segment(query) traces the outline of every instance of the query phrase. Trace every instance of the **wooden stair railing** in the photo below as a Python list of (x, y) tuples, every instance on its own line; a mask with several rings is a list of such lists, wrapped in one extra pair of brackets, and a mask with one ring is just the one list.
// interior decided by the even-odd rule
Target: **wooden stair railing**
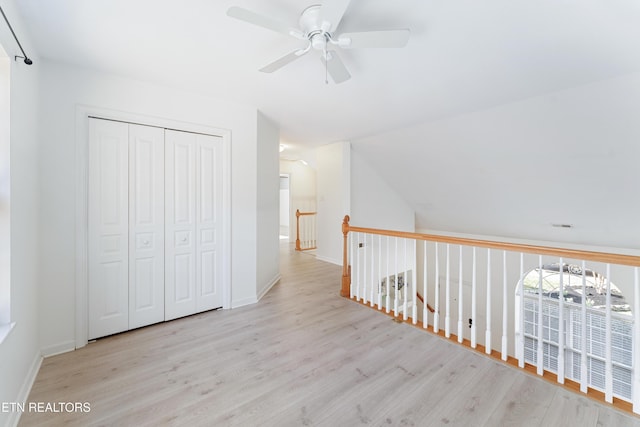
[(303, 238), (302, 242), (305, 242), (304, 248), (301, 244), (300, 221), (300, 217), (308, 216), (309, 217), (314, 217), (318, 212), (301, 212), (298, 208), (296, 211), (296, 244), (295, 249), (298, 251), (304, 251), (317, 249), (316, 244), (315, 227), (312, 227), (311, 230), (306, 230), (305, 235), (307, 237), (306, 234), (310, 232), (312, 234), (310, 238)]
[(578, 259), (631, 266), (640, 266), (640, 256), (617, 254), (561, 248), (503, 242), (436, 235), (358, 227), (354, 227), (349, 224), (350, 219), (349, 215), (345, 215), (342, 225), (343, 241), (343, 270), (341, 296), (349, 296), (350, 276), (350, 269), (347, 265), (348, 237), (349, 232), (357, 232), (394, 237), (453, 244), (528, 253), (539, 255), (549, 255), (567, 258)]
[[(640, 256), (457, 237), (376, 229), (351, 226), (348, 214), (342, 221), (343, 245), (343, 263), (340, 295), (391, 315), (394, 320), (408, 322), (535, 374), (627, 411), (640, 415)], [(560, 276), (557, 296), (547, 295), (542, 285), (544, 264), (574, 267), (582, 272), (582, 295), (588, 295), (585, 287), (586, 261), (594, 262), (606, 269), (605, 284), (606, 303), (600, 308), (587, 307), (587, 298), (558, 298), (572, 285)], [(557, 373), (545, 365), (543, 325), (552, 314), (539, 308), (527, 309), (533, 314), (537, 330), (525, 329), (523, 312), (519, 317), (514, 336), (510, 330), (508, 315), (515, 315), (510, 305), (516, 295), (522, 311), (526, 301), (530, 307), (543, 307), (543, 296), (549, 304), (556, 304), (560, 339), (552, 344), (558, 347)], [(586, 341), (587, 331), (580, 332), (581, 343), (579, 348), (565, 342), (564, 310), (581, 310), (582, 319), (600, 316), (607, 325), (604, 331), (607, 355), (603, 358), (590, 350)], [(631, 337), (631, 363), (624, 362), (629, 376), (631, 396), (613, 390), (614, 368), (619, 376), (622, 365), (611, 356), (613, 334), (622, 334), (622, 324), (626, 325), (625, 339)], [(405, 293), (401, 302), (395, 289), (395, 305), (386, 291), (386, 303), (380, 290), (385, 280), (389, 284), (402, 274), (413, 284), (410, 306)], [(611, 298), (613, 285), (616, 275), (624, 278), (631, 310), (628, 314), (616, 313)], [(605, 385), (596, 385), (587, 371), (587, 359), (601, 357), (605, 372)], [(582, 351), (588, 356), (580, 358), (582, 373), (578, 375), (564, 368), (566, 351)], [(459, 269), (457, 278), (450, 271), (450, 245), (459, 246)], [(528, 272), (539, 272), (539, 286), (525, 287), (523, 269), (525, 258)], [(506, 268), (513, 268), (515, 257), (519, 257), (519, 263), (518, 283), (509, 284)], [(492, 318), (502, 324), (502, 345), (492, 341)], [(491, 272), (491, 252), (501, 254), (502, 269)], [(525, 338), (535, 342), (534, 357), (525, 356)], [(452, 301), (458, 303), (457, 336), (450, 310)], [(471, 286), (471, 291), (463, 291), (463, 264), (469, 262), (466, 270), (472, 270), (471, 279), (465, 273), (465, 286)], [(476, 265), (486, 260), (486, 278), (476, 274)], [(398, 241), (403, 241), (404, 257), (398, 266)], [(492, 307), (491, 289), (498, 292), (498, 309)], [(417, 241), (421, 241), (423, 265), (418, 265)], [(463, 307), (463, 298), (471, 298), (471, 311)], [(515, 357), (511, 355), (508, 340), (516, 342)], [(482, 326), (486, 327), (483, 346), (478, 340)], [(396, 255), (391, 259), (390, 245), (394, 238)], [(476, 298), (476, 292), (487, 295), (483, 304)], [(582, 328), (593, 327), (585, 320), (581, 320)], [(484, 319), (485, 325), (477, 326), (476, 319)], [(427, 294), (434, 307), (424, 301)], [(421, 285), (417, 284), (419, 275), (422, 269)], [(422, 312), (415, 311), (417, 304), (423, 308)], [(413, 251), (407, 258), (407, 246)], [(483, 256), (476, 261), (476, 251)], [(427, 259), (431, 269), (427, 276)], [(467, 256), (463, 262), (463, 247)], [(499, 264), (500, 260), (493, 259), (493, 264)], [(414, 310), (408, 314), (408, 307)], [(624, 350), (616, 347), (618, 353)], [(508, 252), (511, 260), (507, 262)], [(383, 270), (386, 263), (386, 275)]]

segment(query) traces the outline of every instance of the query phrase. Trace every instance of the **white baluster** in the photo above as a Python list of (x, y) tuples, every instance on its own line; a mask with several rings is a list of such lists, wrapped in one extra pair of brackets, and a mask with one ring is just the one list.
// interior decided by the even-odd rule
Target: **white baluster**
[(316, 247), (317, 243), (317, 231), (316, 226), (317, 228), (317, 223), (316, 221), (317, 215), (313, 215), (312, 218), (312, 247)]
[(611, 289), (610, 268), (610, 264), (606, 264), (606, 329), (605, 368), (605, 401), (609, 403), (613, 403), (613, 385), (612, 362), (612, 334), (611, 330), (612, 326), (611, 311)]
[(360, 245), (361, 233), (357, 233), (356, 254), (356, 264), (355, 268), (356, 272), (356, 301), (359, 301), (361, 293), (360, 292), (360, 251)]
[(503, 250), (503, 312), (502, 327), (503, 325), (502, 334), (502, 350), (501, 359), (505, 362), (507, 359), (507, 337), (508, 307), (508, 295), (507, 288), (508, 290), (507, 275), (507, 252)]
[(450, 244), (446, 244), (446, 276), (445, 309), (445, 337), (450, 338)]
[(558, 344), (558, 371), (557, 380), (559, 384), (564, 384), (565, 374), (564, 375), (565, 363), (565, 358), (564, 323), (564, 282), (563, 284), (564, 276), (564, 266), (563, 257), (558, 260), (560, 265), (559, 274), (559, 294), (558, 298), (559, 310)]
[(412, 275), (411, 279), (412, 279), (413, 298), (412, 317), (412, 322), (415, 326), (418, 322), (417, 313), (417, 309), (418, 305), (417, 300), (418, 300), (417, 295), (418, 294), (417, 287), (418, 286), (417, 281), (417, 242), (414, 238), (413, 243), (413, 254), (412, 258), (413, 262)]
[(361, 297), (361, 302), (366, 303), (367, 297), (367, 234), (363, 234), (362, 255), (363, 260), (362, 265), (362, 275), (363, 291)]
[(524, 327), (524, 312), (525, 314), (524, 305), (524, 254), (520, 252), (520, 293), (519, 297), (520, 301), (519, 320), (520, 335), (519, 338), (520, 340), (518, 344), (519, 346), (519, 367), (524, 369), (525, 365), (525, 357), (524, 346), (525, 342)]
[(458, 342), (461, 343), (463, 342), (463, 247), (461, 244), (459, 247), (459, 268), (458, 275), (459, 279), (458, 296)]
[(492, 315), (491, 310), (491, 250), (487, 248), (487, 281), (486, 304), (486, 321), (485, 344), (485, 353), (490, 355), (492, 346), (491, 339), (491, 319)]
[(587, 393), (589, 381), (588, 380), (588, 365), (587, 358), (588, 360), (587, 335), (587, 309), (586, 276), (586, 265), (585, 261), (582, 261), (582, 287), (581, 310), (581, 364), (580, 387), (581, 392)]
[(382, 235), (379, 235), (378, 242), (378, 277), (377, 281), (378, 287), (378, 295), (377, 302), (379, 310), (382, 310), (382, 290), (381, 286), (382, 280)]
[(487, 302), (486, 321), (487, 327), (485, 332), (484, 343), (484, 352), (491, 355), (491, 249), (487, 249)]
[(477, 286), (476, 273), (477, 269), (476, 252), (476, 247), (473, 247), (472, 258), (472, 313), (471, 320), (472, 318), (471, 329), (471, 347), (475, 349), (477, 346)]
[[(347, 265), (351, 265), (353, 270), (355, 258), (354, 257), (354, 248), (355, 244), (354, 240), (355, 232), (354, 234), (353, 232), (348, 234), (349, 244), (350, 253), (348, 263)], [(354, 284), (357, 283), (354, 279), (353, 275), (354, 277), (355, 272), (351, 271), (350, 290), (350, 298), (352, 299), (354, 296)]]
[(386, 313), (390, 313), (390, 308), (391, 304), (390, 299), (391, 286), (390, 279), (390, 270), (389, 272), (390, 264), (390, 237), (386, 235)]
[(363, 256), (361, 247), (359, 246), (362, 244), (364, 248), (362, 241), (364, 237), (363, 233), (358, 233), (358, 296), (357, 301), (361, 301), (364, 297), (364, 286), (362, 282), (363, 280), (363, 269), (364, 261), (362, 260)]
[(633, 384), (632, 388), (633, 392), (632, 401), (633, 399), (633, 412), (640, 415), (640, 367), (637, 362), (640, 356), (640, 269), (636, 266), (634, 269), (634, 297), (633, 314), (634, 318), (633, 333)]
[(395, 244), (395, 258), (394, 279), (395, 277), (394, 284), (395, 291), (394, 294), (394, 316), (397, 317), (398, 315), (398, 281), (399, 283), (398, 273), (399, 269), (398, 264), (398, 238), (394, 236)]
[(435, 303), (434, 310), (435, 308), (434, 317), (434, 332), (438, 334), (439, 328), (439, 260), (438, 241), (435, 244), (435, 300), (434, 305)]
[(374, 240), (375, 236), (371, 234), (371, 245), (370, 252), (371, 256), (370, 273), (370, 307), (374, 307), (375, 303), (374, 292), (375, 287), (374, 286), (374, 275), (375, 253)]
[(537, 349), (537, 375), (543, 375), (544, 368), (543, 337), (543, 291), (543, 283), (542, 256), (539, 256), (539, 273), (538, 296), (538, 314)]
[(407, 239), (403, 239), (404, 253), (404, 258), (403, 262), (404, 266), (403, 273), (403, 281), (404, 285), (403, 298), (403, 320), (407, 321), (408, 317), (408, 285), (408, 271), (407, 266), (408, 262), (407, 253)]
[(423, 243), (423, 247), (424, 251), (423, 256), (423, 328), (428, 329), (428, 317), (427, 280), (428, 275), (427, 262), (427, 242), (426, 239)]
[(303, 249), (305, 249), (308, 247), (307, 236), (307, 221), (306, 221), (304, 216), (301, 216), (302, 228), (302, 233), (301, 244)]

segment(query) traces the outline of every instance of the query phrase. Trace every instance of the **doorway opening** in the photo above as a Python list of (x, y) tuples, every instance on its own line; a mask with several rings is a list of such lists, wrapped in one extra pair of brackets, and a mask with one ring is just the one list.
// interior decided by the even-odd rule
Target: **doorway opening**
[(291, 216), (290, 207), (290, 174), (280, 174), (280, 216), (279, 214), (280, 221), (279, 232), (280, 240), (291, 240), (290, 235), (290, 220)]

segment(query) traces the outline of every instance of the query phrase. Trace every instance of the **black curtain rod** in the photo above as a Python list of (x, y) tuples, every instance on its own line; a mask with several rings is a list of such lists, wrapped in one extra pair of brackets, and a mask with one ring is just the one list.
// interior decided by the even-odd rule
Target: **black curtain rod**
[(14, 58), (22, 58), (24, 59), (24, 63), (30, 66), (33, 62), (26, 54), (16, 35), (5, 14), (0, 5), (0, 11), (11, 32), (21, 51), (23, 55), (24, 56), (17, 56)]

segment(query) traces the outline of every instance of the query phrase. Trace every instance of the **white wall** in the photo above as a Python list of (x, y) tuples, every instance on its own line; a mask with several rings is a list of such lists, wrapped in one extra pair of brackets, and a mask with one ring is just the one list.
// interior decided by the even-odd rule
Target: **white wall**
[(350, 144), (346, 142), (339, 142), (318, 147), (316, 151), (317, 171), (317, 191), (318, 203), (317, 226), (317, 249), (316, 258), (342, 266), (343, 238), (341, 227), (344, 216), (350, 213)]
[(0, 340), (2, 340), (1, 326), (10, 324), (10, 126), (10, 74), (11, 62), (0, 44)]
[[(28, 53), (33, 56), (34, 64), (30, 67), (20, 61), (10, 61), (11, 82), (10, 86), (11, 100), (10, 136), (11, 152), (11, 213), (11, 320), (16, 323), (14, 329), (0, 345), (0, 402), (15, 402), (24, 400), (40, 363), (38, 320), (38, 269), (39, 255), (38, 214), (39, 210), (38, 165), (38, 106), (40, 62), (35, 51), (32, 50), (28, 35), (12, 1), (3, 1), (3, 8)], [(0, 26), (0, 42), (10, 58), (21, 53), (3, 22)], [(18, 413), (0, 413), (0, 425), (16, 423)]]
[[(383, 134), (352, 141), (352, 145), (360, 151), (382, 176), (416, 211), (417, 227), (444, 231), (628, 248), (637, 248), (640, 240), (640, 198), (629, 196), (637, 193), (640, 171), (637, 164), (640, 153), (640, 72), (600, 81), (438, 121), (419, 124)], [(572, 223), (573, 229), (553, 228), (552, 223)]]
[(279, 270), (279, 186), (279, 128), (261, 113), (257, 114), (257, 170), (256, 174), (257, 198), (257, 238), (256, 251), (257, 271), (256, 292), (258, 298), (262, 297), (280, 277)]
[(289, 241), (294, 242), (296, 238), (296, 220), (295, 213), (298, 208), (302, 212), (317, 211), (316, 181), (316, 171), (311, 166), (306, 165), (299, 161), (287, 160), (280, 160), (280, 173), (289, 174), (290, 178), (289, 232)]
[(357, 148), (352, 147), (351, 154), (351, 225), (362, 227), (415, 232), (415, 212), (404, 199), (392, 188), (388, 184), (360, 153)]
[(76, 162), (75, 155), (76, 133), (76, 107), (83, 105), (108, 109), (225, 129), (232, 131), (231, 152), (231, 166), (232, 244), (231, 255), (232, 306), (242, 305), (256, 300), (256, 252), (257, 220), (256, 215), (258, 158), (256, 154), (256, 109), (151, 84), (117, 77), (43, 60), (38, 65), (41, 72), (40, 84), (42, 91), (40, 110), (42, 143), (40, 147), (40, 179), (42, 192), (40, 215), (41, 242), (40, 247), (42, 288), (40, 294), (41, 310), (41, 346), (47, 354), (74, 348), (75, 314), (75, 215)]

